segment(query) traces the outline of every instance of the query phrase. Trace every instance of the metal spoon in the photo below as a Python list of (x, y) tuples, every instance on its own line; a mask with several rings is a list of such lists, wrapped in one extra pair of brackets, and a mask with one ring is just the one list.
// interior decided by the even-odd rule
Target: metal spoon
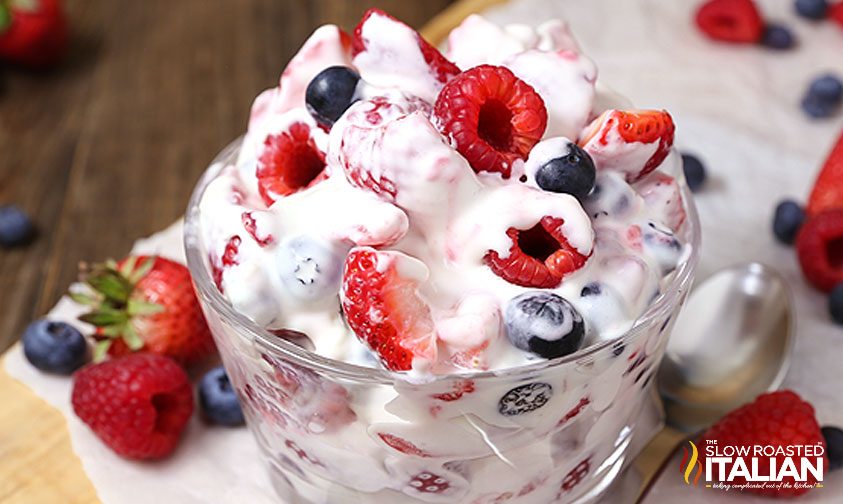
[(779, 388), (789, 366), (795, 331), (791, 294), (783, 277), (770, 267), (754, 262), (737, 265), (718, 271), (694, 290), (676, 322), (658, 376), (659, 391), (663, 399), (667, 424), (642, 451), (633, 463), (633, 467), (643, 478), (636, 502), (641, 502), (650, 486), (660, 474), (666, 460), (687, 436), (708, 426), (733, 409), (752, 400), (761, 393)]

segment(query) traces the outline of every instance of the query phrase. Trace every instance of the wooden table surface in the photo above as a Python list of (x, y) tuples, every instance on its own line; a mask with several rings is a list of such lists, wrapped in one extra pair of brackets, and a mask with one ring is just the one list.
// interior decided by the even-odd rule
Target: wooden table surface
[[(0, 353), (16, 341), (28, 322), (47, 313), (75, 278), (79, 260), (91, 261), (124, 255), (135, 239), (162, 229), (183, 214), (190, 191), (203, 170), (219, 150), (244, 130), (251, 100), (262, 90), (276, 84), (283, 66), (317, 25), (331, 22), (351, 30), (367, 7), (378, 6), (423, 31), (428, 39), (438, 41), (464, 16), (505, 0), (348, 0), (65, 0), (73, 34), (69, 56), (61, 67), (46, 74), (33, 74), (0, 67), (0, 204), (14, 203), (24, 208), (38, 224), (39, 238), (27, 248), (0, 252)], [(99, 500), (72, 450), (62, 415), (4, 372), (0, 362), (0, 503), (93, 503)]]

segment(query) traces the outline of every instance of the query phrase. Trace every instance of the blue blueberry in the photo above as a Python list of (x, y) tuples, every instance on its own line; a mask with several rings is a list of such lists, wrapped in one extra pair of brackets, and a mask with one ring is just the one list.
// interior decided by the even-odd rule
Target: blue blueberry
[(843, 325), (843, 283), (836, 286), (831, 292), (829, 296), (829, 308), (832, 320), (838, 324)]
[(665, 227), (659, 225), (649, 220), (646, 227), (642, 227), (642, 241), (644, 249), (657, 261), (662, 270), (662, 274), (666, 274), (674, 270), (678, 264), (682, 255), (683, 249), (682, 245), (671, 230)]
[(42, 319), (30, 324), (26, 329), (22, 338), (24, 355), (31, 364), (42, 371), (59, 374), (70, 374), (87, 362), (88, 358), (88, 349), (85, 339), (77, 329), (67, 323)]
[(782, 50), (792, 48), (795, 44), (795, 38), (790, 29), (785, 26), (777, 24), (768, 24), (765, 28), (761, 41), (761, 44), (772, 49)]
[(0, 207), (0, 245), (7, 247), (11, 247), (21, 245), (26, 243), (34, 236), (34, 228), (32, 223), (28, 216), (18, 207), (14, 205), (8, 205)]
[(342, 259), (330, 245), (305, 235), (299, 235), (283, 242), (279, 248), (278, 255), (278, 269), (282, 283), (294, 298), (305, 301), (312, 301), (338, 294), (341, 280)]
[(215, 424), (230, 426), (244, 425), (245, 421), (243, 413), (235, 391), (230, 382), (224, 368), (220, 366), (209, 371), (202, 377), (198, 388), (199, 404), (206, 419)]
[(801, 106), (804, 112), (810, 117), (816, 119), (824, 119), (833, 116), (837, 108), (835, 105), (828, 102), (821, 101), (814, 97), (810, 96), (805, 96), (801, 102)]
[(795, 5), (795, 9), (798, 15), (811, 20), (823, 20), (827, 15), (829, 6), (827, 0), (796, 0)]
[(682, 153), (683, 169), (687, 184), (690, 190), (695, 192), (703, 186), (707, 177), (707, 172), (705, 167), (701, 161), (696, 156), (686, 153)]
[(584, 286), (581, 290), (580, 296), (582, 297), (599, 296), (603, 290), (601, 284), (597, 282), (590, 282)]
[(583, 206), (593, 219), (598, 219), (604, 216), (616, 218), (623, 218), (636, 209), (635, 203), (641, 199), (618, 172), (603, 171), (597, 175), (594, 189), (583, 202)]
[(317, 122), (330, 128), (354, 102), (358, 99), (356, 90), (360, 77), (358, 73), (352, 69), (344, 66), (332, 66), (322, 71), (314, 77), (308, 85), (305, 97), (307, 109)]
[(568, 143), (568, 152), (543, 164), (537, 171), (535, 177), (537, 185), (545, 191), (570, 194), (581, 200), (591, 192), (595, 185), (596, 171), (593, 161), (588, 153), (573, 143)]
[(834, 104), (838, 104), (843, 98), (843, 82), (833, 74), (825, 74), (813, 80), (809, 86), (808, 94), (823, 102), (828, 102)]
[(577, 351), (582, 344), (585, 333), (585, 326), (582, 316), (567, 300), (555, 294), (542, 291), (532, 291), (517, 296), (510, 301), (505, 311), (505, 324), (508, 338), (513, 345), (520, 349), (548, 359), (564, 356)]
[(826, 454), (829, 460), (829, 470), (833, 471), (837, 469), (843, 468), (843, 430), (836, 427), (826, 426), (821, 428), (821, 431), (826, 442)]
[(784, 200), (778, 204), (775, 210), (773, 224), (773, 230), (774, 234), (779, 241), (784, 244), (793, 244), (800, 229), (805, 219), (805, 212), (801, 205), (792, 200)]

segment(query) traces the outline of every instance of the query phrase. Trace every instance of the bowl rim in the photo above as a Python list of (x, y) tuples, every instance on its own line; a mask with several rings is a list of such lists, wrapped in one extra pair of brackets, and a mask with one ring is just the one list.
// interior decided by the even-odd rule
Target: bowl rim
[(428, 383), (469, 378), (474, 380), (529, 377), (552, 368), (581, 364), (608, 347), (620, 342), (625, 343), (646, 329), (683, 300), (683, 296), (690, 290), (699, 260), (701, 240), (701, 227), (697, 210), (692, 195), (682, 177), (677, 177), (687, 216), (684, 225), (689, 238), (684, 256), (667, 286), (625, 333), (617, 338), (604, 340), (562, 357), (508, 368), (421, 376), (410, 372), (400, 372), (362, 366), (319, 355), (273, 334), (236, 310), (217, 288), (206, 265), (207, 257), (203, 250), (200, 228), (199, 205), (207, 187), (219, 174), (223, 168), (235, 163), (245, 136), (240, 136), (220, 151), (203, 174), (193, 190), (185, 215), (183, 240), (187, 263), (197, 294), (207, 307), (215, 312), (228, 325), (235, 328), (262, 348), (294, 363), (322, 374), (360, 383), (390, 384), (422, 381)]

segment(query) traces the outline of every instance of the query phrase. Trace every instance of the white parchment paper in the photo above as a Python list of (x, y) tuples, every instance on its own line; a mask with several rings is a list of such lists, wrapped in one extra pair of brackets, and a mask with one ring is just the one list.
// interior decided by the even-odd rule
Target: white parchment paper
[[(553, 16), (569, 20), (586, 53), (598, 62), (601, 80), (628, 96), (641, 108), (666, 108), (676, 118), (678, 147), (701, 155), (710, 170), (711, 181), (696, 200), (702, 217), (704, 241), (700, 280), (717, 269), (740, 261), (757, 260), (775, 267), (785, 275), (795, 292), (798, 330), (794, 361), (785, 384), (814, 404), (821, 424), (843, 425), (843, 396), (839, 393), (843, 377), (843, 330), (829, 322), (825, 297), (804, 284), (792, 249), (776, 244), (770, 230), (773, 207), (782, 197), (806, 198), (817, 169), (843, 125), (843, 116), (824, 121), (809, 121), (797, 105), (810, 77), (832, 69), (843, 77), (843, 29), (831, 23), (812, 24), (794, 16), (790, 0), (760, 0), (766, 18), (787, 23), (800, 39), (800, 48), (790, 52), (776, 52), (757, 47), (738, 47), (711, 43), (700, 36), (692, 22), (695, 0), (513, 0), (486, 13), (494, 22), (536, 24)], [(43, 375), (26, 363), (18, 345), (5, 358), (6, 370), (66, 416), (73, 446), (104, 503), (178, 502), (183, 503), (276, 502), (255, 443), (245, 429), (210, 428), (194, 418), (174, 458), (158, 463), (125, 462), (100, 443), (69, 409), (70, 380)], [(669, 468), (646, 502), (769, 502), (760, 498), (687, 488)], [(136, 244), (134, 251), (183, 258), (178, 224)], [(801, 498), (799, 502), (839, 502), (843, 497), (843, 472), (828, 474), (825, 487)], [(76, 305), (64, 299), (49, 313), (51, 318), (72, 321), (78, 313)]]

